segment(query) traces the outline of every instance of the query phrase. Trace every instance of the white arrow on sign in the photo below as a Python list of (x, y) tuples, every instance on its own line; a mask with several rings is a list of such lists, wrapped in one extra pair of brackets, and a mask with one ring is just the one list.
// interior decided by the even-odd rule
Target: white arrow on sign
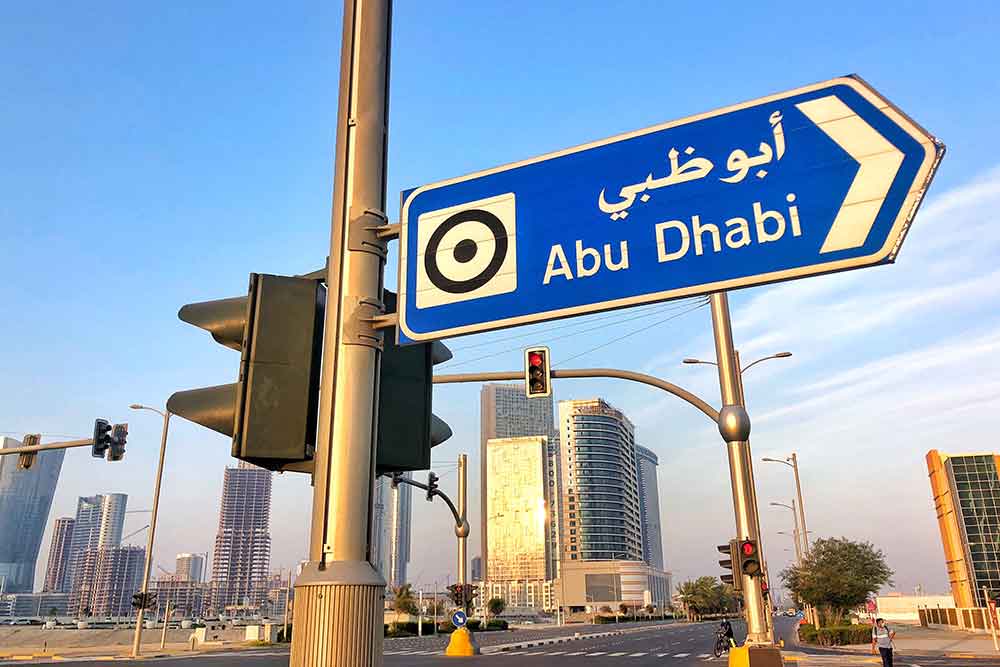
[(820, 251), (820, 254), (859, 247), (864, 244), (900, 167), (905, 155), (834, 95), (796, 104), (796, 107), (860, 164), (859, 168)]

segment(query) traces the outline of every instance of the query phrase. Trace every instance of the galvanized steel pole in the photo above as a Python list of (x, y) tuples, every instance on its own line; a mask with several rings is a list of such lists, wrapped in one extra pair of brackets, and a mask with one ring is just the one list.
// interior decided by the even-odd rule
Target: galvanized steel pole
[(330, 247), (326, 274), (327, 300), (315, 463), (313, 508), (309, 560), (297, 580), (290, 666), (299, 667), (375, 667), (382, 664), (384, 579), (370, 563), (369, 543), (377, 418), (379, 364), (382, 336), (372, 323), (381, 314), (385, 247), (376, 230), (385, 224), (385, 191), (391, 10), (390, 0), (345, 0)]
[[(711, 309), (723, 408), (719, 416), (719, 426), (720, 432), (727, 444), (737, 535), (737, 539), (750, 539), (759, 542), (757, 509), (754, 497), (752, 470), (747, 444), (750, 430), (749, 418), (740, 400), (740, 371), (733, 343), (728, 298), (725, 292), (711, 294)], [(736, 573), (735, 576), (743, 576), (743, 589), (747, 618), (747, 643), (753, 645), (769, 645), (766, 619), (762, 618), (763, 598), (760, 584), (761, 578)]]
[[(163, 423), (160, 450), (154, 490), (152, 509), (148, 534), (141, 591), (144, 603), (147, 597), (149, 580), (152, 563), (155, 533), (158, 514), (158, 509), (168, 433), (169, 422), (171, 414), (168, 410), (159, 414), (163, 415)], [(138, 610), (131, 657), (137, 657), (140, 653), (145, 607), (143, 603)], [(142, 406), (135, 409), (149, 409), (155, 412), (160, 411)]]

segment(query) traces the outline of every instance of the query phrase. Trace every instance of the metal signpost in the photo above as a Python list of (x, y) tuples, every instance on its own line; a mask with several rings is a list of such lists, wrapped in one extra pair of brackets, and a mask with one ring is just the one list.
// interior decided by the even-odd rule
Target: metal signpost
[(428, 340), (892, 262), (945, 148), (859, 78), (843, 77), (512, 164), (404, 191), (401, 215), (399, 341)]

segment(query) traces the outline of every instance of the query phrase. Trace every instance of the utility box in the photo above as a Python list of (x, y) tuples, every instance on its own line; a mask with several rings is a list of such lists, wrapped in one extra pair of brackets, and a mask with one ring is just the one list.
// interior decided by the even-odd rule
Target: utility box
[(278, 637), (278, 624), (266, 623), (261, 625), (248, 625), (245, 629), (245, 641), (249, 642), (254, 641), (260, 641), (270, 643), (277, 643)]

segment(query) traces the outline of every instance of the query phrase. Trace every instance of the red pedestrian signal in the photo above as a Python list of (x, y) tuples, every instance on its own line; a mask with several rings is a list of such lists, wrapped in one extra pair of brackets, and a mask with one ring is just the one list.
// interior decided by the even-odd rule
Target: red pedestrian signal
[(548, 348), (543, 347), (529, 349), (525, 350), (525, 390), (528, 398), (551, 396), (551, 374)]

